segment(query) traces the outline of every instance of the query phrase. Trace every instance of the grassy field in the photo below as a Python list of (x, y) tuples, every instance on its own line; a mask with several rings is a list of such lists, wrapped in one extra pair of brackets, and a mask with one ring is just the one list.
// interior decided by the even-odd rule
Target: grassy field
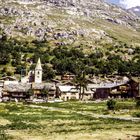
[(33, 105), (28, 105), (20, 103), (17, 104), (13, 103), (0, 103), (0, 140), (5, 140), (9, 139), (18, 140), (130, 140), (128, 139), (135, 140), (140, 140), (140, 121), (132, 121), (120, 120), (113, 118), (104, 118), (95, 116), (95, 114), (98, 115), (123, 116), (125, 119), (125, 116), (129, 117), (133, 117), (134, 113), (140, 111), (135, 108), (135, 101), (117, 101), (117, 107), (115, 111), (108, 111), (106, 107), (106, 102), (87, 102), (89, 103), (81, 102), (74, 102), (52, 103), (48, 103)]

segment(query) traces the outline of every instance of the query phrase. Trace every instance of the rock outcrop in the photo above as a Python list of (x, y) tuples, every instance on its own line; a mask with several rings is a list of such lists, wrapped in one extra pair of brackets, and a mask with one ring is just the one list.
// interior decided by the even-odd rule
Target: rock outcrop
[[(70, 45), (76, 42), (82, 38), (87, 41), (90, 46), (88, 39), (94, 41), (104, 39), (107, 41), (111, 41), (109, 34), (104, 29), (111, 28), (103, 23), (109, 23), (113, 25), (123, 26), (134, 31), (138, 29), (140, 26), (139, 22), (139, 18), (131, 12), (125, 10), (114, 5), (108, 4), (102, 0), (44, 0), (10, 0), (6, 1), (0, 0), (0, 27), (8, 36), (13, 37), (31, 38), (41, 40), (54, 41), (58, 45)], [(98, 27), (98, 23), (102, 22), (102, 28)], [(109, 29), (112, 30), (114, 29)]]

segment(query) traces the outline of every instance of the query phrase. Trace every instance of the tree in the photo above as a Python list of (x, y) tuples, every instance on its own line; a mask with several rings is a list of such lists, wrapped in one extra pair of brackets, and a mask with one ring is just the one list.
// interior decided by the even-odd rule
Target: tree
[(11, 58), (10, 57), (10, 53), (7, 54), (7, 52), (3, 51), (1, 52), (0, 53), (0, 64), (6, 65), (6, 64), (10, 62)]
[(5, 75), (2, 76), (12, 76), (14, 74), (13, 70), (12, 70), (8, 67), (6, 66), (2, 69), (1, 73)]
[(41, 90), (41, 95), (46, 98), (47, 97), (48, 97), (49, 90), (45, 87)]
[(110, 110), (114, 110), (116, 105), (116, 101), (112, 99), (111, 99), (107, 101), (107, 108)]
[(84, 58), (84, 53), (80, 50), (73, 48), (69, 51), (71, 57), (76, 58), (74, 59), (80, 58)]
[(79, 99), (82, 100), (84, 96), (85, 92), (85, 89), (87, 89), (87, 80), (85, 76), (85, 72), (82, 72), (82, 74), (78, 74), (75, 78), (74, 81), (77, 86), (80, 90)]
[(26, 97), (29, 98), (34, 95), (34, 91), (32, 87), (26, 92)]
[(123, 61), (125, 62), (121, 61), (118, 65), (118, 74), (123, 75), (125, 75), (129, 70), (129, 68), (127, 66), (127, 62)]
[(43, 67), (43, 80), (49, 80), (54, 78), (55, 77), (55, 73), (54, 70), (47, 65), (45, 64)]

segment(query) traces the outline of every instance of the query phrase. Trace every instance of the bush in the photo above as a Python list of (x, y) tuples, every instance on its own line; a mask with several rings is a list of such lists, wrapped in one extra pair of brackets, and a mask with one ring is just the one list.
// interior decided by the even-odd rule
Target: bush
[(139, 108), (140, 108), (140, 100), (136, 100), (136, 107)]
[(18, 106), (14, 104), (12, 105), (7, 105), (9, 104), (5, 105), (5, 109), (6, 109), (10, 112), (23, 110), (24, 108), (24, 106)]
[(140, 112), (136, 112), (134, 113), (133, 114), (134, 117), (139, 117), (140, 119)]
[(20, 130), (27, 129), (25, 130), (30, 129), (34, 129), (41, 128), (41, 126), (37, 126), (33, 124), (27, 124), (21, 121), (16, 121), (18, 122), (14, 122), (10, 124), (8, 124), (5, 126), (7, 129), (14, 130)]
[(111, 99), (107, 101), (107, 108), (110, 110), (114, 110), (116, 105), (116, 101), (112, 99)]

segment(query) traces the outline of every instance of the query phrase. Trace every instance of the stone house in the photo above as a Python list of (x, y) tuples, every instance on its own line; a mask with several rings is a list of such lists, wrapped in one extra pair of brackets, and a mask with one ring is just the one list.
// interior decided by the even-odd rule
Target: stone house
[[(18, 100), (25, 99), (30, 99), (30, 97), (35, 98), (41, 98), (54, 99), (56, 95), (56, 91), (55, 84), (51, 83), (40, 83), (42, 84), (36, 83), (33, 84), (29, 83), (22, 83), (18, 84), (10, 84), (5, 86), (3, 90), (2, 96), (4, 97), (8, 97), (9, 99), (13, 99), (17, 98)], [(32, 92), (33, 93), (29, 93), (31, 88)], [(44, 92), (42, 91), (45, 90)], [(48, 94), (45, 94), (46, 93)]]
[(3, 91), (2, 96), (3, 98), (6, 97), (10, 99), (15, 99), (15, 98), (19, 100), (29, 98), (28, 94), (28, 90), (31, 88), (31, 84), (25, 84), (21, 83), (19, 84), (11, 84), (5, 85)]
[[(58, 86), (57, 87), (57, 94), (59, 95), (60, 99), (63, 99), (65, 101), (73, 99), (79, 100), (80, 96), (80, 87), (78, 86), (74, 86), (76, 85), (72, 82), (68, 81), (69, 82), (62, 83)], [(88, 84), (86, 88), (84, 89), (84, 93), (83, 100), (92, 100), (93, 98), (94, 92), (96, 91), (92, 88), (92, 84)]]
[(72, 99), (76, 100), (74, 99), (78, 100), (79, 98), (79, 90), (75, 87), (77, 86), (64, 85), (62, 86), (58, 86), (57, 89), (57, 94), (59, 94), (59, 98), (65, 101), (67, 101)]
[(0, 80), (2, 83), (2, 80), (4, 85), (13, 84), (18, 84), (19, 83), (17, 79), (15, 77), (9, 76), (5, 76), (4, 78), (3, 76)]
[(98, 84), (92, 86), (94, 87), (91, 87), (95, 90), (94, 97), (93, 95), (94, 99), (100, 99), (115, 98), (129, 98), (131, 97), (130, 88), (128, 82), (123, 82), (121, 83), (110, 83), (100, 84), (102, 85)]
[[(48, 99), (49, 100), (53, 100), (56, 96), (56, 88), (55, 83), (33, 83), (32, 86), (33, 92), (35, 97), (38, 98), (43, 98), (44, 97)], [(43, 90), (44, 92), (44, 89), (46, 94), (44, 94)]]

